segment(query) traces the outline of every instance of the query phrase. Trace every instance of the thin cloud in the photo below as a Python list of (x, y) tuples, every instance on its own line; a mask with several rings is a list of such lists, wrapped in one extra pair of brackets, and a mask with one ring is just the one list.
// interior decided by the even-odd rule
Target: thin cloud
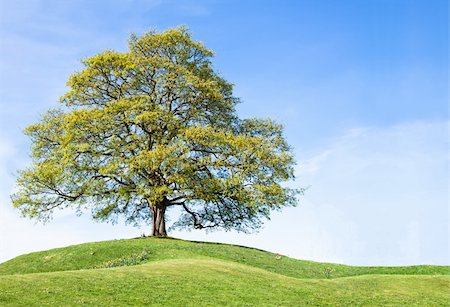
[[(305, 159), (306, 173), (301, 162), (297, 172), (303, 183), (312, 185), (305, 195), (303, 210), (311, 210), (312, 218), (336, 245), (335, 253), (347, 263), (354, 264), (376, 264), (383, 265), (425, 263), (448, 263), (448, 236), (446, 235), (449, 223), (447, 207), (447, 188), (448, 180), (446, 170), (448, 166), (447, 151), (447, 132), (448, 122), (416, 122), (382, 128), (366, 128), (354, 129), (337, 139), (331, 146)], [(303, 221), (302, 214), (299, 209), (298, 218)]]

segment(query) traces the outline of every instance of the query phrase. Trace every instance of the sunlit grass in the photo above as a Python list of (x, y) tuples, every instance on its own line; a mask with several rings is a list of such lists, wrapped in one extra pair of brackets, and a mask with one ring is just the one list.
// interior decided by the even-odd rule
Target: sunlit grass
[[(259, 250), (231, 245), (194, 242), (169, 239), (147, 239), (138, 239), (90, 243), (24, 255), (0, 265), (0, 306), (13, 306), (21, 305), (32, 306), (72, 306), (76, 305), (103, 306), (155, 305), (164, 306), (297, 306), (308, 305), (353, 306), (364, 305), (395, 306), (399, 305), (420, 306), (445, 306), (450, 301), (450, 283), (449, 268), (444, 266), (391, 267), (355, 267), (298, 260)], [(109, 263), (111, 268), (96, 269)]]

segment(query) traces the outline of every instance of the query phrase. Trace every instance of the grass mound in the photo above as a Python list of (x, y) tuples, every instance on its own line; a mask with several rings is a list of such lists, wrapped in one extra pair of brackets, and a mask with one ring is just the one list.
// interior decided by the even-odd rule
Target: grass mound
[(119, 240), (88, 243), (27, 254), (15, 258), (0, 265), (0, 275), (63, 271), (72, 270), (88, 269), (100, 266), (110, 261), (114, 262), (146, 251), (146, 261), (150, 262), (154, 261), (176, 259), (198, 259), (211, 258), (235, 262), (262, 269), (275, 273), (297, 278), (331, 278), (373, 274), (431, 275), (450, 275), (450, 266), (430, 266), (426, 265), (398, 267), (358, 267), (327, 263), (299, 260), (256, 249), (234, 245), (203, 242), (196, 242), (166, 238), (138, 238), (140, 239)]
[(0, 265), (0, 306), (40, 306), (44, 305), (67, 306), (85, 305), (90, 306), (123, 306), (144, 305), (167, 306), (283, 306), (322, 305), (343, 306), (373, 305), (386, 306), (392, 305), (445, 306), (450, 300), (450, 284), (449, 267), (442, 266), (386, 267), (358, 267), (298, 260), (259, 250), (239, 246), (168, 239), (145, 238), (139, 239), (89, 243), (23, 255)]

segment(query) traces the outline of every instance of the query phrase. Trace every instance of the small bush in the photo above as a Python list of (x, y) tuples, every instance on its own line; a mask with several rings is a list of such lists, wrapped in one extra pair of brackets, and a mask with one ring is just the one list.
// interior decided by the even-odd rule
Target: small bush
[(110, 268), (124, 266), (128, 266), (137, 265), (142, 263), (149, 259), (149, 251), (145, 250), (139, 253), (136, 253), (119, 258), (111, 260), (95, 266), (94, 269), (105, 268)]
[(332, 278), (332, 275), (335, 270), (334, 268), (328, 267), (324, 269), (324, 273), (325, 277), (329, 279), (330, 278)]

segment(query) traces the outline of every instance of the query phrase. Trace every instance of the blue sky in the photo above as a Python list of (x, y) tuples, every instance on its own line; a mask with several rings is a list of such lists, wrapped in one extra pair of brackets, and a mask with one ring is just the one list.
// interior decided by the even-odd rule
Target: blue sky
[(78, 218), (71, 212), (59, 212), (52, 222), (44, 226), (22, 218), (11, 208), (9, 197), (14, 185), (14, 172), (28, 164), (29, 140), (20, 132), (47, 109), (58, 105), (57, 100), (66, 91), (65, 82), (70, 74), (81, 68), (80, 60), (107, 49), (126, 50), (129, 33), (141, 34), (150, 29), (162, 30), (180, 25), (188, 26), (196, 39), (215, 51), (214, 67), (228, 80), (235, 84), (235, 94), (243, 100), (237, 111), (244, 117), (272, 117), (284, 124), (288, 141), (294, 146), (298, 164), (295, 185), (309, 188), (296, 207), (275, 214), (258, 235), (229, 233), (177, 232), (171, 234), (178, 237), (250, 245), (299, 258), (366, 265), (392, 265), (426, 263), (449, 264), (448, 155), (448, 1), (380, 0), (356, 1), (200, 1), (138, 0), (104, 1), (0, 0), (0, 262), (24, 252), (89, 241), (138, 236), (148, 230), (121, 225), (114, 226), (92, 222), (87, 215)]

